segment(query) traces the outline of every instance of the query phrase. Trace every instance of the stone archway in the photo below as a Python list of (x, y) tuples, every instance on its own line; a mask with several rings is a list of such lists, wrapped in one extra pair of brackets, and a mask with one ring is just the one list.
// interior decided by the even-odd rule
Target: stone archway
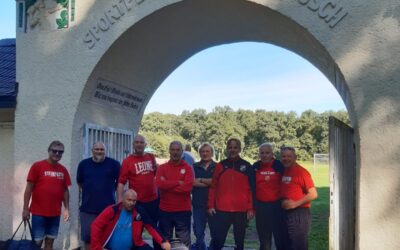
[[(172, 71), (193, 54), (212, 46), (241, 41), (254, 41), (271, 43), (293, 51), (313, 63), (334, 85), (342, 97), (348, 109), (356, 134), (358, 177), (357, 189), (358, 195), (356, 244), (358, 249), (394, 248), (400, 244), (396, 236), (400, 198), (389, 194), (400, 189), (396, 176), (400, 171), (397, 167), (400, 143), (394, 139), (400, 134), (399, 121), (400, 108), (397, 99), (400, 89), (398, 85), (399, 74), (399, 47), (394, 46), (400, 42), (399, 29), (400, 18), (395, 10), (398, 4), (393, 0), (380, 3), (370, 0), (362, 6), (356, 3), (333, 1), (318, 2), (313, 0), (283, 1), (261, 0), (177, 1), (120, 0), (113, 2), (76, 3), (75, 19), (70, 28), (64, 30), (17, 34), (17, 80), (20, 84), (15, 126), (15, 167), (14, 172), (16, 187), (23, 186), (27, 168), (43, 151), (50, 140), (57, 137), (66, 143), (66, 153), (63, 163), (69, 167), (73, 178), (81, 155), (82, 141), (82, 126), (87, 122), (128, 129), (137, 128), (145, 106), (158, 86)], [(71, 225), (70, 235), (63, 238), (70, 240), (71, 247), (77, 246), (76, 219)], [(15, 190), (14, 218), (18, 218), (21, 202), (21, 191)], [(76, 185), (72, 191), (72, 202), (73, 216), (77, 211)], [(379, 176), (375, 175), (379, 165)]]

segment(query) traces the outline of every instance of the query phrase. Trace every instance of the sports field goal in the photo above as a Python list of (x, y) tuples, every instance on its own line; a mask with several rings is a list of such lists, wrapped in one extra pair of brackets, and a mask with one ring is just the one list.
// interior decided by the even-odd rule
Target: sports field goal
[(329, 166), (329, 154), (325, 154), (315, 153), (313, 159), (313, 169), (314, 173), (315, 173), (318, 167), (323, 165), (325, 166)]

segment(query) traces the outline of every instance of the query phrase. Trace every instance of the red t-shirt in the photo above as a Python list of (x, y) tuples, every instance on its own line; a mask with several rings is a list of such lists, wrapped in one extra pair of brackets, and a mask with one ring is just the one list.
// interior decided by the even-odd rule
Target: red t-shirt
[[(281, 194), (282, 198), (286, 199), (290, 199), (294, 201), (297, 201), (303, 198), (307, 193), (310, 188), (314, 187), (314, 184), (310, 174), (307, 170), (299, 165), (297, 164), (289, 168), (285, 168), (283, 178), (282, 176), (281, 190)], [(309, 208), (312, 204), (309, 202), (302, 205), (301, 207)]]
[[(181, 160), (179, 164), (176, 165), (171, 162), (170, 161), (164, 164), (160, 165), (157, 171), (157, 175), (156, 179), (160, 192), (160, 209), (167, 212), (191, 211), (191, 198), (190, 196), (193, 185), (194, 179), (194, 173), (192, 167), (188, 165), (185, 161)], [(165, 180), (161, 180), (161, 176), (165, 178)], [(179, 184), (179, 181), (183, 181), (183, 184)]]
[(282, 175), (278, 172), (272, 167), (274, 160), (268, 163), (260, 163), (260, 168), (256, 172), (256, 200), (264, 202), (272, 202), (277, 201), (280, 197), (280, 190)]
[(158, 197), (156, 184), (155, 182), (155, 178), (157, 167), (155, 157), (151, 154), (146, 153), (143, 155), (130, 155), (123, 161), (118, 182), (124, 184), (129, 180), (129, 188), (135, 190), (138, 196), (137, 199), (141, 202), (147, 202), (155, 200)]
[(68, 172), (65, 167), (58, 163), (54, 165), (50, 164), (47, 160), (43, 160), (34, 163), (30, 169), (28, 174), (27, 181), (34, 184), (32, 193), (32, 197), (30, 207), (30, 212), (35, 215), (44, 216), (59, 216), (61, 213), (61, 208), (65, 190), (71, 185), (71, 180)]

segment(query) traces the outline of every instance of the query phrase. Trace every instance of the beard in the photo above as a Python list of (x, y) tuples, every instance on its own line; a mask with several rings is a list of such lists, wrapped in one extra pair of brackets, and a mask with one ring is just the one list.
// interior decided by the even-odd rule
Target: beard
[(93, 155), (92, 159), (93, 159), (94, 162), (99, 163), (103, 162), (105, 158), (105, 156), (99, 156)]

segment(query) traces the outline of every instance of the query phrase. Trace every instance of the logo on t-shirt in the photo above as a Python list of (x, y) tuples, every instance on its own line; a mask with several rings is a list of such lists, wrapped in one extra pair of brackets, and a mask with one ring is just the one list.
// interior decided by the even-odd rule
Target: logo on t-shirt
[(282, 178), (282, 182), (286, 184), (289, 184), (291, 181), (291, 177), (289, 176), (283, 176)]
[(62, 172), (49, 171), (45, 171), (44, 174), (44, 176), (49, 177), (53, 177), (59, 179), (64, 179), (64, 173)]
[(143, 161), (141, 162), (135, 163), (136, 174), (148, 173), (150, 171), (154, 171), (152, 161)]
[(275, 172), (273, 171), (263, 171), (259, 173), (262, 175), (275, 175)]

